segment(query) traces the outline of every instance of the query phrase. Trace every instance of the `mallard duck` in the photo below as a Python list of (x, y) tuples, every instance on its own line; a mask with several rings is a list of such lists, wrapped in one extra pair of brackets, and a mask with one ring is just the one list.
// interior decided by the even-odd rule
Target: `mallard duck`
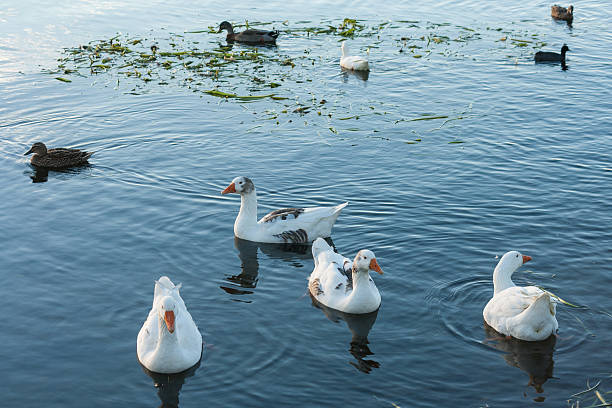
[(94, 153), (76, 149), (58, 148), (48, 149), (43, 142), (36, 142), (31, 147), (24, 155), (34, 154), (31, 159), (31, 165), (53, 169), (61, 169), (88, 164), (88, 159)]
[(228, 21), (224, 21), (220, 24), (219, 33), (226, 29), (228, 33), (225, 39), (229, 42), (239, 42), (251, 44), (274, 44), (279, 34), (279, 30), (272, 30), (270, 31), (254, 29), (248, 29), (242, 32), (234, 33), (232, 25)]
[(552, 300), (550, 294), (535, 286), (519, 287), (512, 282), (511, 277), (515, 270), (532, 258), (515, 251), (510, 251), (501, 258), (493, 273), (494, 294), (483, 310), (483, 316), (486, 323), (500, 333), (504, 335), (527, 341), (538, 341), (543, 340), (556, 333), (558, 326), (556, 318), (556, 302)]
[(561, 49), (561, 53), (549, 52), (540, 51), (535, 54), (534, 58), (536, 62), (560, 62), (565, 65), (565, 58), (566, 52), (570, 50), (566, 44), (564, 44)]
[(357, 71), (369, 71), (369, 65), (368, 60), (362, 57), (356, 56), (349, 56), (348, 48), (346, 45), (346, 41), (343, 41), (341, 47), (342, 52), (342, 56), (340, 60), (340, 66), (345, 69)]
[(558, 5), (555, 5), (551, 6), (551, 16), (555, 19), (563, 20), (567, 21), (571, 23), (573, 20), (573, 5), (571, 5), (567, 8)]
[(162, 276), (155, 284), (153, 306), (137, 337), (137, 353), (140, 363), (147, 369), (156, 373), (173, 374), (189, 369), (200, 361), (202, 354), (202, 337), (185, 304), (179, 293), (180, 285), (176, 286), (168, 277)]
[(381, 302), (381, 296), (374, 282), (369, 274), (369, 270), (374, 270), (380, 274), (384, 274), (372, 251), (365, 249), (358, 252), (353, 262), (334, 251), (330, 245), (321, 237), (313, 242), (312, 251), (315, 267), (309, 278), (309, 290), (312, 296), (323, 305), (342, 312), (356, 314), (369, 313), (378, 309)]
[(308, 243), (319, 237), (329, 237), (333, 226), (341, 211), (349, 202), (330, 207), (292, 208), (284, 208), (273, 211), (263, 217), (258, 222), (257, 217), (257, 197), (255, 187), (250, 178), (240, 176), (235, 178), (227, 188), (220, 193), (224, 194), (235, 193), (240, 194), (241, 198), (240, 210), (234, 224), (234, 233), (236, 237), (251, 241), (267, 243)]

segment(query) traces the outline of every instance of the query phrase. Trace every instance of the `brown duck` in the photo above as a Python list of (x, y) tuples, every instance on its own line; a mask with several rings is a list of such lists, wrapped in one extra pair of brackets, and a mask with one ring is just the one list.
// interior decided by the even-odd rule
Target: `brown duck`
[(24, 155), (34, 153), (31, 159), (31, 165), (53, 169), (59, 169), (73, 167), (88, 164), (88, 159), (94, 153), (76, 149), (58, 148), (48, 149), (43, 142), (35, 142), (32, 146)]
[(242, 32), (234, 33), (232, 25), (228, 21), (224, 21), (220, 24), (219, 33), (226, 29), (228, 33), (226, 37), (227, 42), (240, 42), (250, 44), (275, 44), (276, 40), (279, 35), (279, 30), (274, 30), (270, 31), (254, 29), (248, 29)]
[(558, 5), (555, 5), (551, 6), (551, 15), (554, 19), (563, 20), (564, 20), (570, 23), (573, 21), (573, 5), (571, 5), (567, 8)]

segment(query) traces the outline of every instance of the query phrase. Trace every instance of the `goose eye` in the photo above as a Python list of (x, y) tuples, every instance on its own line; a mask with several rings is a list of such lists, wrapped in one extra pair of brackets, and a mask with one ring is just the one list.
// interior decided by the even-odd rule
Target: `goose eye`
[(517, 253), (516, 257), (518, 258), (519, 256)]

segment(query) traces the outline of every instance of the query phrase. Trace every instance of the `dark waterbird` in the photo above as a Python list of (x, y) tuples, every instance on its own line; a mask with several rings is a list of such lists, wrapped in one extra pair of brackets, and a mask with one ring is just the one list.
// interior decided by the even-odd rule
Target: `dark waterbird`
[(275, 44), (276, 40), (279, 35), (279, 30), (274, 30), (270, 31), (254, 29), (248, 29), (242, 32), (235, 33), (231, 24), (227, 21), (223, 21), (220, 25), (219, 29), (219, 33), (226, 29), (228, 33), (225, 39), (229, 42), (240, 42), (250, 44)]
[(551, 6), (551, 14), (552, 18), (559, 20), (564, 20), (571, 24), (573, 20), (573, 5), (571, 5), (567, 8), (558, 5), (555, 5)]
[(34, 154), (31, 159), (31, 164), (35, 166), (48, 168), (51, 169), (63, 169), (71, 167), (79, 166), (88, 164), (88, 159), (94, 153), (76, 149), (58, 148), (48, 149), (43, 142), (35, 142), (32, 146), (24, 155)]
[(536, 62), (560, 62), (565, 65), (565, 58), (566, 52), (570, 50), (566, 44), (564, 44), (561, 49), (561, 53), (549, 52), (540, 51), (535, 54), (534, 58)]

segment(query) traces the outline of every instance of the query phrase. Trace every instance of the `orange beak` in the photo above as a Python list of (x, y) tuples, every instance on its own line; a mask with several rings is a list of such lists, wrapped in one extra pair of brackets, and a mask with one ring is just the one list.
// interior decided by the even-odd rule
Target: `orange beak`
[(381, 268), (378, 264), (376, 259), (374, 258), (372, 259), (371, 260), (369, 266), (370, 269), (375, 271), (382, 275), (383, 273), (382, 269)]
[(522, 256), (523, 260), (523, 264), (531, 260), (532, 258), (530, 256), (524, 255)]
[(232, 182), (226, 189), (221, 192), (221, 194), (236, 193), (235, 184)]
[(175, 316), (173, 311), (166, 311), (165, 314), (164, 319), (167, 326), (169, 333), (173, 333), (175, 329)]

